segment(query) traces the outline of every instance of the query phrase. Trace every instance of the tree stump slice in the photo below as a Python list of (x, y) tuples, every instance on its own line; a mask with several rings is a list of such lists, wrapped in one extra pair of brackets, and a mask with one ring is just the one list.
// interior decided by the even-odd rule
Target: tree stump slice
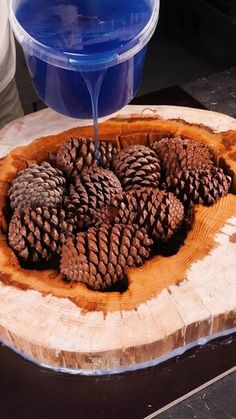
[[(204, 339), (209, 339), (236, 329), (236, 121), (226, 116), (208, 112), (171, 107), (152, 107), (151, 111), (140, 107), (128, 107), (122, 114), (100, 124), (100, 138), (111, 140), (121, 148), (129, 144), (148, 144), (164, 135), (182, 135), (208, 144), (213, 152), (216, 161), (233, 179), (231, 192), (211, 207), (197, 206), (193, 226), (184, 244), (176, 254), (167, 257), (158, 256), (146, 262), (142, 267), (127, 270), (128, 290), (123, 293), (113, 292), (101, 293), (89, 290), (82, 284), (72, 285), (64, 283), (60, 274), (55, 271), (23, 270), (7, 242), (7, 192), (18, 171), (26, 167), (32, 162), (40, 162), (47, 158), (70, 136), (93, 136), (92, 126), (75, 127), (65, 132), (48, 135), (31, 142), (29, 132), (25, 137), (21, 119), (0, 133), (0, 153), (2, 139), (3, 149), (11, 152), (0, 161), (0, 339), (7, 345), (39, 364), (61, 370), (92, 374), (104, 372), (123, 371), (153, 364), (176, 354)], [(18, 125), (21, 143), (29, 143), (13, 150), (15, 139), (12, 134)], [(54, 115), (51, 111), (42, 111), (43, 121), (52, 123)], [(65, 118), (64, 126), (69, 128), (70, 121)], [(40, 118), (39, 114), (32, 118)], [(34, 131), (30, 135), (35, 138)]]

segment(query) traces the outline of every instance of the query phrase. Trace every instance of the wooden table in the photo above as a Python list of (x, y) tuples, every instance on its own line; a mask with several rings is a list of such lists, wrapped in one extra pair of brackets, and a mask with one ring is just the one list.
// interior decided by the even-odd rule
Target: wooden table
[[(40, 368), (25, 360), (5, 347), (0, 349), (0, 362), (1, 374), (0, 389), (1, 393), (0, 418), (58, 418), (103, 418), (117, 417), (130, 418), (143, 418), (223, 372), (234, 366), (236, 359), (236, 334), (188, 351), (183, 355), (154, 367), (134, 372), (116, 375), (100, 377), (89, 377), (60, 374)], [(16, 144), (30, 142), (33, 138), (66, 129), (76, 125), (74, 120), (60, 116), (49, 110), (44, 110), (12, 123), (0, 133), (0, 152), (3, 156), (10, 148), (10, 138), (16, 137)], [(202, 122), (202, 112), (174, 107), (157, 107), (152, 105), (143, 107), (128, 107), (122, 112), (127, 113), (145, 112), (173, 118), (182, 117), (190, 122)], [(236, 122), (224, 115), (216, 116), (210, 112), (206, 112), (204, 122), (214, 129), (225, 129), (236, 128)], [(84, 120), (85, 125), (89, 122)]]

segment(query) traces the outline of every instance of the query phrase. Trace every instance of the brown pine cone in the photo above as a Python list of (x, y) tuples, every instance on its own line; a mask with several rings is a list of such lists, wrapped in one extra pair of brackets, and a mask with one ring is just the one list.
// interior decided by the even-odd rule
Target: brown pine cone
[(160, 176), (161, 169), (159, 160), (156, 155), (154, 151), (147, 147), (143, 145), (134, 145), (126, 148), (121, 151), (115, 158), (113, 164), (113, 169), (115, 173), (120, 180), (123, 187), (126, 191), (133, 189), (139, 189), (143, 187), (152, 187), (157, 188), (159, 186)]
[[(76, 176), (80, 174), (82, 170), (91, 166), (95, 163), (95, 147), (93, 139), (79, 138), (69, 138), (65, 143), (61, 145), (57, 153), (56, 160), (57, 166), (65, 173), (69, 176)], [(117, 150), (115, 146), (111, 143), (99, 141), (99, 147), (100, 157), (99, 166), (109, 169), (112, 165), (113, 158), (117, 154)]]
[(130, 224), (135, 224), (145, 228), (150, 237), (157, 240), (163, 240), (165, 241), (171, 238), (176, 231), (180, 228), (184, 219), (184, 208), (182, 204), (172, 193), (151, 188), (142, 188), (142, 189), (125, 192), (113, 198), (109, 206), (104, 208), (97, 216), (98, 222), (108, 220), (113, 223)]
[(20, 211), (16, 209), (10, 222), (8, 235), (9, 243), (12, 248), (21, 260), (33, 262), (48, 261), (55, 253), (59, 253), (62, 245), (65, 241), (67, 236), (73, 235), (73, 226), (66, 222), (66, 216), (65, 211), (61, 209), (49, 208), (44, 207), (34, 209), (26, 208)]
[(13, 182), (9, 192), (10, 201), (12, 209), (21, 209), (29, 207), (33, 208), (45, 206), (50, 207), (56, 207), (62, 203), (62, 199), (65, 188), (66, 181), (62, 173), (59, 169), (53, 168), (48, 162), (44, 162), (40, 165), (33, 164), (23, 171), (20, 171), (17, 177)]
[(185, 139), (180, 136), (172, 138), (163, 138), (162, 140), (154, 142), (151, 147), (155, 152), (161, 161), (161, 165), (165, 175), (168, 176), (174, 175), (176, 173), (183, 170), (189, 170), (208, 169), (214, 166), (213, 158), (209, 149), (206, 145), (194, 140), (185, 138)]
[(225, 175), (222, 169), (214, 166), (212, 169), (208, 169), (191, 171), (185, 170), (173, 176), (167, 177), (166, 182), (167, 188), (173, 192), (184, 203), (186, 207), (191, 207), (195, 204), (200, 204), (211, 205), (217, 201), (221, 197), (227, 194), (229, 191), (231, 183), (231, 178)]
[(69, 219), (76, 217), (77, 227), (81, 229), (86, 227), (92, 224), (94, 220), (93, 219), (95, 212), (102, 209), (104, 206), (108, 205), (113, 197), (114, 196), (122, 191), (120, 182), (113, 172), (101, 168), (96, 166), (93, 166), (83, 171), (76, 179), (75, 183), (70, 185), (69, 192), (69, 197), (65, 197), (64, 204), (67, 209)]
[(71, 281), (84, 283), (89, 288), (95, 290), (103, 290), (108, 289), (118, 282), (124, 281), (125, 276), (125, 272), (128, 267), (141, 266), (145, 260), (150, 256), (151, 247), (153, 243), (143, 228), (139, 229), (133, 225), (124, 225), (116, 224), (112, 226), (104, 223), (98, 228), (93, 227), (89, 228), (87, 232), (79, 232), (75, 241), (69, 237), (62, 249), (60, 268), (61, 272)]

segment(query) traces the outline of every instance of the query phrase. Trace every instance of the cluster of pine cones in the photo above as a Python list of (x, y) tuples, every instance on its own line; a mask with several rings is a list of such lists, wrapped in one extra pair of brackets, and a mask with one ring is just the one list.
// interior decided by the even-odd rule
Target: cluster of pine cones
[(92, 290), (105, 290), (124, 280), (127, 267), (140, 266), (150, 256), (153, 244), (169, 240), (181, 227), (187, 212), (194, 204), (212, 204), (229, 191), (231, 180), (215, 163), (208, 147), (196, 141), (175, 137), (156, 141), (149, 147), (142, 145), (129, 146), (119, 153), (113, 143), (99, 142), (99, 166), (95, 160), (94, 142), (90, 139), (70, 138), (59, 148), (54, 163), (44, 162), (40, 165), (34, 164), (18, 174), (9, 191), (10, 204), (13, 211), (8, 234), (9, 244), (21, 261), (34, 263), (38, 266), (53, 259), (56, 255), (60, 255), (60, 270), (69, 282), (82, 282)]

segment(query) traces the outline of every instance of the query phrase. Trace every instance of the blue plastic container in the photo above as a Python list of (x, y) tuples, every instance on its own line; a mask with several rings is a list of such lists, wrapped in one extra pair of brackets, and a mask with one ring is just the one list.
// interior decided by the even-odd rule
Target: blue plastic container
[(156, 27), (159, 14), (159, 0), (10, 0), (10, 17), (13, 29), (16, 37), (23, 48), (27, 63), (36, 91), (44, 102), (53, 109), (65, 115), (76, 118), (89, 118), (93, 116), (89, 87), (98, 93), (98, 117), (104, 116), (115, 112), (131, 101), (139, 88), (145, 56), (147, 44)]

